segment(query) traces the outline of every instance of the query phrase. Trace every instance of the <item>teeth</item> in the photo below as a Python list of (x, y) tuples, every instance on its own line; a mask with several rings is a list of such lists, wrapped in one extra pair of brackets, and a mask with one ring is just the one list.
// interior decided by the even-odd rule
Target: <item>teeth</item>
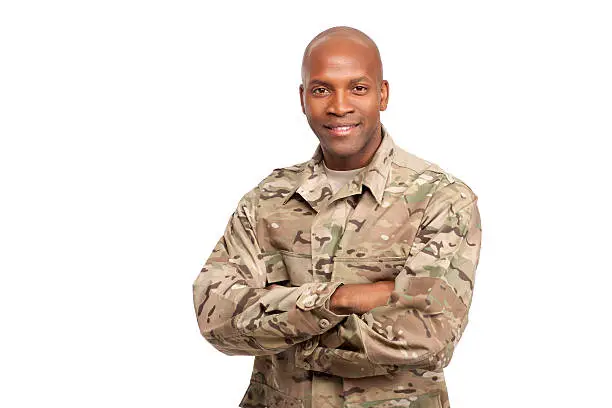
[(347, 130), (353, 127), (352, 124), (351, 126), (346, 126), (334, 127), (331, 129), (338, 130)]

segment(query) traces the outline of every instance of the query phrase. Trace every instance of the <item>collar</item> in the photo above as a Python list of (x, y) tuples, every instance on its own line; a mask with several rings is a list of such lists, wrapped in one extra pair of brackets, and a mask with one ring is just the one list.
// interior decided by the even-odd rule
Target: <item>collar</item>
[(323, 165), (323, 156), (321, 146), (318, 146), (312, 158), (304, 165), (300, 175), (296, 179), (294, 186), (284, 199), (283, 204), (287, 203), (292, 196), (297, 193), (305, 199), (317, 213), (332, 200), (340, 199), (348, 196), (362, 193), (364, 184), (369, 189), (379, 205), (381, 204), (395, 151), (395, 144), (389, 133), (381, 122), (382, 141), (380, 145), (369, 164), (349, 183), (343, 187), (332, 198), (332, 192)]

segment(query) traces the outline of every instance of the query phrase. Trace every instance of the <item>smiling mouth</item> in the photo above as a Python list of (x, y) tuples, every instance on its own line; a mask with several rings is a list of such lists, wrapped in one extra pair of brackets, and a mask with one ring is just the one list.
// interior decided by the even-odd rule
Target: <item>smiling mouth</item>
[(333, 134), (333, 135), (342, 136), (346, 135), (350, 133), (357, 127), (361, 124), (358, 123), (356, 124), (345, 125), (337, 126), (330, 126), (324, 125), (325, 128), (329, 130), (329, 132)]

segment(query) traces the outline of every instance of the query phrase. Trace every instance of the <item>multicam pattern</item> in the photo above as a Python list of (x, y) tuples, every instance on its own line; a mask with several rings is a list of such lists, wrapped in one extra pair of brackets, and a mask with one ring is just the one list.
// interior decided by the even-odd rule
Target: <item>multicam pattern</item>
[[(318, 407), (375, 408), (398, 407), (450, 407), (442, 368), (447, 366), (467, 324), (480, 250), (481, 227), (476, 195), (465, 183), (440, 168), (397, 147), (383, 125), (383, 140), (371, 164), (333, 196), (323, 168), (320, 147), (310, 161), (295, 166), (276, 170), (242, 198), (222, 237), (194, 283), (194, 305), (201, 334), (217, 349), (229, 355), (256, 355), (250, 385), (240, 403), (242, 407), (305, 408)], [(341, 284), (377, 282), (381, 280), (395, 280), (395, 290), (387, 303), (362, 315), (337, 315), (329, 310), (329, 298)]]

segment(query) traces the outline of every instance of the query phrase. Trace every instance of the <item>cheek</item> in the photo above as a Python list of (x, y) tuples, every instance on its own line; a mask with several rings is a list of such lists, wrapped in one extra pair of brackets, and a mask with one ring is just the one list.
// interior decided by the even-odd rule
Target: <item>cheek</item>
[(379, 106), (377, 98), (365, 98), (359, 100), (355, 102), (354, 106), (358, 109), (363, 116), (369, 117), (373, 117), (377, 115), (379, 111)]
[(311, 99), (306, 98), (306, 102), (305, 109), (308, 114), (314, 118), (321, 116), (324, 113), (325, 109), (325, 104), (321, 102), (323, 101)]

